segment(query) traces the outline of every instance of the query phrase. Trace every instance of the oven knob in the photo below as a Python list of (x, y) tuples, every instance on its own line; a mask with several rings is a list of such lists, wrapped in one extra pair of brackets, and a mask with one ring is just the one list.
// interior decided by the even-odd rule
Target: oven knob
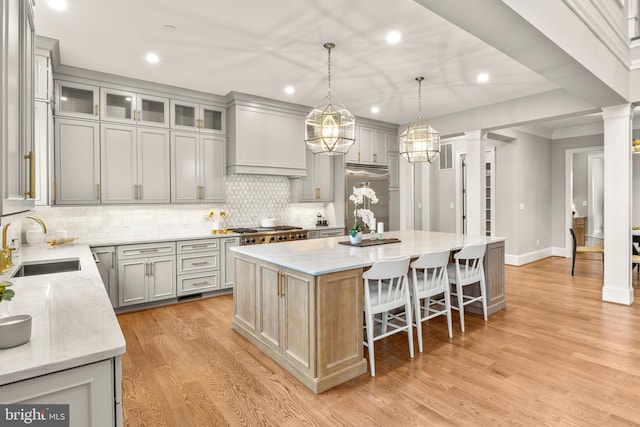
[(250, 241), (251, 243), (255, 243), (255, 238), (251, 238)]
[(273, 236), (271, 236), (269, 240), (270, 242), (274, 242), (275, 241), (275, 237)]
[(261, 243), (264, 243), (265, 241), (265, 237), (261, 237), (260, 240)]
[(248, 239), (245, 239), (245, 243), (248, 244), (250, 244), (250, 239), (246, 238)]

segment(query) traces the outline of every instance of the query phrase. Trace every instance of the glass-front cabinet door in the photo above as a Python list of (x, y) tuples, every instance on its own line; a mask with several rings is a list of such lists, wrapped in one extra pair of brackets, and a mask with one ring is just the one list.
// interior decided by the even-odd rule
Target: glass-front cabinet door
[(169, 128), (169, 99), (150, 95), (138, 94), (137, 99), (137, 111), (136, 115), (137, 123), (143, 125)]
[(198, 130), (199, 126), (198, 113), (199, 106), (198, 104), (185, 101), (176, 100), (172, 99), (170, 103), (171, 105), (171, 129), (192, 130)]
[(71, 82), (60, 81), (56, 81), (56, 97), (55, 114), (59, 116), (64, 116), (81, 118), (98, 119), (99, 115), (99, 88), (95, 86)]
[(185, 130), (197, 130), (204, 133), (224, 133), (225, 129), (224, 122), (225, 124), (224, 109), (208, 105), (171, 99), (171, 128)]
[(136, 95), (135, 93), (114, 89), (106, 88), (102, 87), (100, 91), (101, 98), (100, 107), (100, 120), (125, 123), (135, 123), (136, 119)]
[(207, 105), (200, 105), (199, 107), (200, 131), (210, 133), (224, 133), (225, 129), (224, 128), (224, 113), (223, 109)]

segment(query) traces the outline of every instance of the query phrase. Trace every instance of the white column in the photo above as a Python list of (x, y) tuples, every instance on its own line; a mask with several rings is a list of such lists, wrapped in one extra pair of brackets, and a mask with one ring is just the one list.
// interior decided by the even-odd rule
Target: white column
[(631, 104), (621, 105), (603, 108), (604, 130), (604, 165), (605, 169), (604, 190), (605, 197), (604, 212), (605, 251), (604, 256), (604, 283), (602, 295), (603, 301), (612, 302), (629, 305), (633, 302), (633, 295), (631, 271), (631, 239), (632, 174), (631, 151), (633, 108)]
[(485, 198), (486, 186), (485, 178), (486, 174), (485, 167), (485, 157), (486, 133), (476, 129), (477, 131), (465, 132), (465, 137), (467, 144), (466, 169), (467, 173), (467, 216), (466, 220), (467, 228), (466, 233), (472, 235), (485, 235), (486, 230), (485, 217), (485, 210), (486, 202)]

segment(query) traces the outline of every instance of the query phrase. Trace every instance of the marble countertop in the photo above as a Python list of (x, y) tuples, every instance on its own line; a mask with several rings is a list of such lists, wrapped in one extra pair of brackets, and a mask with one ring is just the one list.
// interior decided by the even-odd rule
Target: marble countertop
[[(396, 231), (384, 233), (383, 238), (397, 238), (402, 242), (375, 246), (361, 247), (339, 244), (340, 241), (347, 241), (350, 237), (344, 236), (282, 243), (267, 245), (255, 245), (232, 247), (232, 251), (288, 268), (312, 275), (318, 275), (368, 266), (379, 260), (407, 256), (416, 257), (423, 253), (433, 251), (445, 249), (459, 249), (466, 245), (498, 242), (506, 240), (505, 238), (422, 231)], [(369, 237), (363, 236), (363, 240)]]
[(113, 236), (108, 239), (94, 240), (83, 242), (93, 247), (100, 246), (114, 246), (128, 244), (138, 244), (158, 242), (205, 239), (214, 238), (241, 237), (241, 234), (237, 233), (211, 234), (209, 231), (208, 233), (198, 233), (182, 234), (178, 233), (169, 235), (142, 237), (123, 237)]
[(11, 301), (0, 302), (0, 317), (19, 314), (28, 314), (32, 316), (32, 335), (30, 341), (18, 347), (0, 350), (0, 385), (103, 360), (123, 354), (125, 350), (125, 340), (89, 248), (86, 244), (69, 244), (57, 246), (40, 245), (22, 248), (18, 264), (61, 259), (80, 259), (80, 271), (57, 273), (26, 277), (9, 278), (18, 265), (14, 266), (8, 273), (0, 276), (1, 280), (12, 281), (15, 295)]

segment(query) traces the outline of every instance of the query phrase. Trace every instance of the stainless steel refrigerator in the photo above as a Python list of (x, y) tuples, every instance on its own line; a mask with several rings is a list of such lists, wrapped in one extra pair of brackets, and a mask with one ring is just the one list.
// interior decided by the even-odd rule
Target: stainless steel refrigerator
[[(389, 181), (390, 177), (388, 168), (364, 167), (353, 165), (347, 165), (345, 172), (346, 176), (345, 181), (346, 183), (345, 222), (347, 232), (354, 224), (354, 203), (349, 198), (353, 192), (353, 187), (361, 187), (367, 183), (374, 190), (379, 201), (377, 204), (371, 204), (370, 208), (374, 214), (377, 222), (383, 222), (385, 231), (389, 229)], [(368, 228), (364, 228), (364, 233), (369, 232)]]

